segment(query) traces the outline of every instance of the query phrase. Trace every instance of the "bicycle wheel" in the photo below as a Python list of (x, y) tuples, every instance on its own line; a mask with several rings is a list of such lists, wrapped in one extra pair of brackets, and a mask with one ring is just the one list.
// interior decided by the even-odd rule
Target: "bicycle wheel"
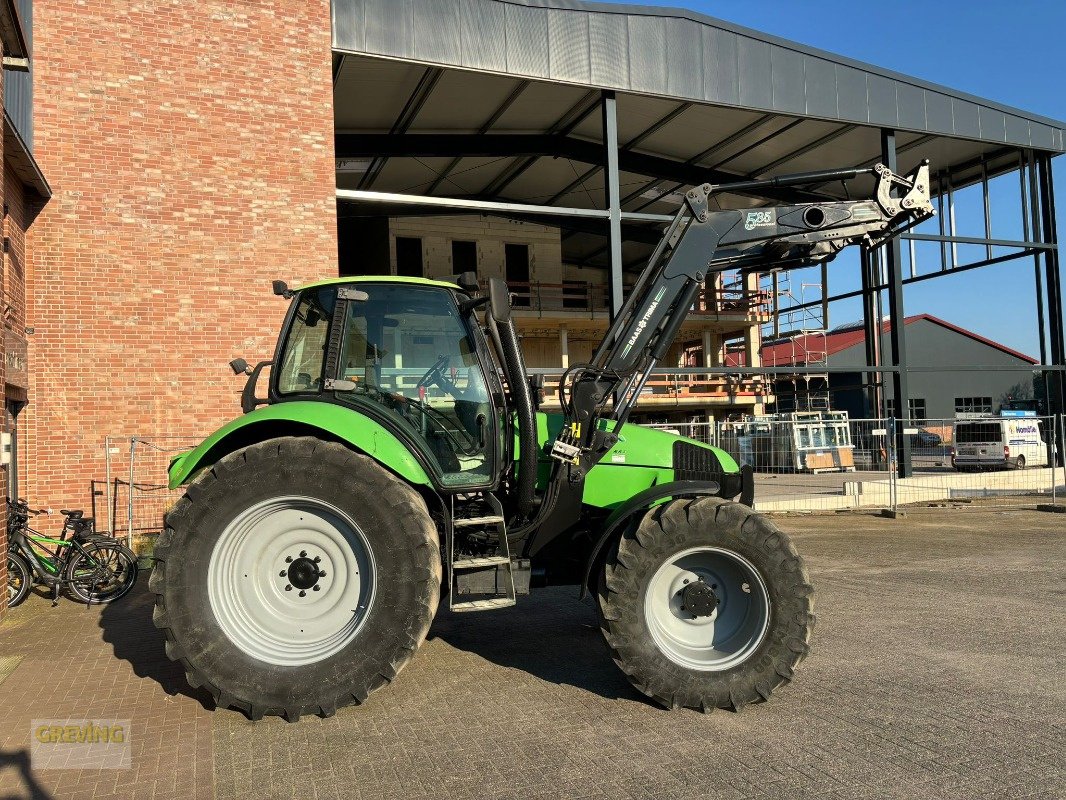
[(83, 550), (75, 553), (68, 564), (65, 576), (70, 593), (74, 599), (87, 604), (103, 604), (119, 599), (130, 591), (136, 582), (138, 571), (136, 557), (125, 546), (113, 541), (106, 542), (94, 540), (83, 546)]
[(7, 601), (8, 608), (12, 608), (22, 603), (28, 595), (33, 583), (31, 570), (25, 559), (19, 553), (9, 552), (7, 558)]

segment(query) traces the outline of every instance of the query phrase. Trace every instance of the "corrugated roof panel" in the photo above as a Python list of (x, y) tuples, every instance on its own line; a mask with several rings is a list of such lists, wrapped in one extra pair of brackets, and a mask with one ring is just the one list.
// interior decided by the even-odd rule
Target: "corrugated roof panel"
[(332, 36), (334, 48), (347, 49), (355, 51), (366, 51), (365, 29), (366, 25), (365, 16), (365, 0), (344, 0), (343, 3), (331, 2)]
[(771, 47), (768, 43), (748, 38), (738, 38), (738, 69), (740, 88), (740, 104), (767, 109), (773, 108), (773, 99)]
[(732, 33), (708, 27), (703, 30), (702, 40), (704, 51), (703, 57), (704, 75), (703, 97), (708, 100), (731, 105), (740, 104), (739, 91), (737, 37)]
[(602, 14), (592, 16), (589, 21), (590, 64), (592, 82), (598, 85), (627, 89), (630, 84), (629, 65), (628, 59), (619, 59), (619, 53), (626, 53), (628, 42), (628, 17), (624, 15), (607, 15)]
[(896, 83), (880, 75), (871, 74), (867, 76), (867, 87), (869, 110), (869, 120), (872, 124), (896, 127), (899, 123), (896, 90)]
[(506, 8), (507, 70), (516, 74), (534, 76), (547, 76), (549, 68), (548, 25), (548, 13), (545, 9), (508, 5)]
[(898, 121), (898, 126), (915, 130), (926, 130), (927, 126), (925, 102), (926, 91), (918, 87), (902, 83), (898, 83), (896, 87), (896, 94)]
[(821, 58), (804, 56), (804, 76), (806, 103), (806, 113), (816, 116), (834, 118), (838, 117), (836, 71), (834, 65)]
[(666, 47), (666, 20), (660, 17), (629, 16), (628, 29), (630, 72), (630, 85), (633, 90), (660, 94), (666, 94), (668, 90)]
[(464, 62), (471, 67), (505, 72), (507, 43), (506, 30), (506, 6), (499, 3), (487, 3), (482, 0), (460, 0), (461, 40)]
[(859, 70), (847, 66), (837, 65), (836, 69), (838, 100), (838, 116), (842, 119), (863, 122), (868, 122), (869, 106), (867, 84), (867, 75)]
[(782, 48), (773, 48), (771, 52), (773, 100), (774, 109), (788, 113), (801, 115), (806, 113), (806, 89), (803, 57), (800, 53)]
[(951, 98), (941, 93), (926, 90), (925, 97), (926, 120), (929, 130), (941, 131), (950, 133), (954, 130)]
[[(1029, 123), (1029, 139), (1033, 143), (1033, 147), (1044, 148), (1050, 148), (1055, 146), (1055, 142), (1054, 131), (1049, 126), (1038, 123)], [(1062, 148), (1062, 131), (1059, 131), (1059, 144), (1056, 145)]]
[(703, 59), (701, 31), (697, 26), (693, 26), (680, 19), (670, 19), (666, 28), (667, 60), (669, 65), (667, 87), (670, 94), (679, 97), (701, 97), (703, 90)]
[[(424, 38), (426, 60), (443, 63), (452, 63), (461, 57), (459, 9), (455, 4), (441, 3), (437, 0), (405, 0), (405, 10), (410, 22), (408, 28), (411, 33), (411, 38), (405, 45), (406, 51), (411, 52), (418, 41)], [(434, 35), (424, 37), (414, 31), (425, 28), (434, 31)]]
[(1029, 122), (1015, 115), (1006, 115), (1005, 119), (1006, 123), (1006, 139), (1008, 143), (1026, 146), (1029, 146)]
[(981, 128), (981, 135), (985, 140), (1005, 142), (1005, 113), (985, 107), (979, 107), (979, 117)]
[(408, 33), (408, 17), (406, 13), (397, 13), (395, 1), (390, 0), (365, 0), (365, 20), (364, 31), (366, 46), (369, 51), (386, 55), (405, 56), (411, 43)]
[(977, 139), (981, 137), (978, 107), (974, 103), (958, 98), (952, 98), (952, 104), (954, 131), (955, 135)]
[(549, 76), (556, 80), (579, 83), (589, 83), (591, 79), (588, 13), (552, 9), (548, 13), (549, 60)]
[[(1023, 122), (1047, 127), (1049, 149), (1062, 150), (1065, 123), (1041, 116), (682, 9), (601, 4), (567, 0), (332, 0), (335, 49), (349, 53), (374, 55), (572, 83), (716, 104), (743, 106), (754, 111), (778, 111), (839, 119), (847, 122), (890, 126), (915, 132), (958, 136), (995, 143), (1024, 144)], [(456, 54), (454, 18), (459, 17), (460, 50)], [(989, 137), (982, 134), (982, 114)]]

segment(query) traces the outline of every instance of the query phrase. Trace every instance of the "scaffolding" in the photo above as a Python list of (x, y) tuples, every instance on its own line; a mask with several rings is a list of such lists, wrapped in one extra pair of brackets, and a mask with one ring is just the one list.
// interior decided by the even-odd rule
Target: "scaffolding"
[[(761, 328), (763, 343), (772, 345), (770, 358), (763, 358), (763, 366), (786, 368), (776, 378), (776, 411), (781, 412), (827, 412), (831, 409), (826, 339), (828, 331), (828, 307), (825, 281), (826, 277), (824, 267), (819, 281), (793, 281), (793, 271), (787, 270), (768, 276), (773, 304), (771, 319)], [(804, 372), (789, 372), (787, 367), (805, 367)]]

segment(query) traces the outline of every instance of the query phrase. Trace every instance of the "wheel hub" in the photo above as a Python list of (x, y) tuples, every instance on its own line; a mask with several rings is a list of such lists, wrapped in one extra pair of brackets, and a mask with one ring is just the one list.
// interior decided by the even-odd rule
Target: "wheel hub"
[(715, 610), (719, 601), (713, 589), (701, 579), (694, 582), (689, 582), (681, 592), (682, 608), (687, 611), (695, 618), (710, 616)]
[(317, 562), (321, 560), (317, 556), (314, 560), (302, 555), (291, 562), (286, 573), (290, 584), (297, 589), (306, 590), (314, 587), (325, 573), (320, 571)]
[(713, 546), (696, 546), (667, 558), (652, 576), (645, 591), (644, 612), (649, 633), (662, 654), (681, 667), (701, 671), (719, 671), (731, 669), (751, 657), (764, 640), (770, 619), (770, 603), (765, 581), (750, 561), (731, 549)]
[(375, 568), (372, 550), (355, 520), (321, 499), (298, 496), (283, 496), (260, 502), (240, 512), (221, 532), (213, 550), (208, 570), (208, 599), (219, 626), (230, 641), (247, 655), (259, 661), (284, 666), (298, 666), (318, 662), (342, 650), (358, 633), (374, 601)]

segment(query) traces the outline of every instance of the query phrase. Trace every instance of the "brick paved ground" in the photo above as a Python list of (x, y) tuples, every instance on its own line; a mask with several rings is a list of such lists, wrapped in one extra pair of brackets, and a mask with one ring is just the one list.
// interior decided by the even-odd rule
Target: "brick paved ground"
[[(794, 531), (816, 581), (819, 621), (812, 652), (793, 685), (777, 692), (770, 703), (734, 713), (663, 712), (632, 691), (605, 655), (592, 607), (577, 603), (567, 588), (536, 593), (515, 609), (483, 615), (441, 615), (425, 647), (394, 684), (329, 720), (251, 723), (233, 712), (207, 713), (166, 660), (150, 624), (148, 598), (142, 591), (102, 615), (66, 604), (54, 610), (35, 598), (0, 625), (1, 656), (22, 659), (7, 678), (0, 658), (0, 750), (10, 759), (26, 747), (29, 717), (96, 714), (134, 718), (134, 770), (125, 773), (42, 771), (35, 775), (43, 790), (58, 797), (107, 795), (149, 797), (209, 797), (212, 762), (215, 797), (522, 798), (538, 797), (893, 798), (1055, 797), (1064, 795), (1066, 692), (1059, 678), (1066, 650), (1066, 526), (1062, 517), (1028, 511), (936, 510), (898, 521), (850, 515), (779, 518), (781, 527)], [(33, 796), (15, 767), (0, 768), (0, 797)]]

